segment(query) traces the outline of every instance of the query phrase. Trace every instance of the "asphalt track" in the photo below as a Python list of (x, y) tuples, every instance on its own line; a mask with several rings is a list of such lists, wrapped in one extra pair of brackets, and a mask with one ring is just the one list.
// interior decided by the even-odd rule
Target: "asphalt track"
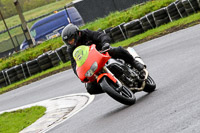
[[(200, 74), (199, 70), (200, 66), (200, 25), (198, 25), (153, 40), (134, 47), (143, 60), (146, 64), (151, 76), (152, 76), (157, 84), (157, 90), (150, 94), (142, 92), (136, 94), (137, 100), (136, 104), (129, 106), (123, 105), (115, 101), (105, 94), (98, 95), (90, 105), (66, 121), (49, 131), (51, 133), (79, 133), (83, 132), (90, 133), (137, 133), (199, 133), (200, 131), (200, 103), (199, 105), (200, 97)], [(73, 73), (72, 70), (68, 70), (20, 88), (1, 95), (0, 96), (0, 111), (6, 110), (28, 104), (55, 97), (71, 94), (86, 92), (83, 85)]]

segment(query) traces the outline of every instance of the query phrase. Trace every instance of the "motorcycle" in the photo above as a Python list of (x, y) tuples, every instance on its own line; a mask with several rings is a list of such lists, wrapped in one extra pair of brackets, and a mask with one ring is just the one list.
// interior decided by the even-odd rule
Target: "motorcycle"
[[(148, 71), (144, 69), (146, 74), (144, 79), (141, 79), (139, 75), (140, 74), (137, 70), (133, 68), (131, 70), (131, 66), (120, 59), (113, 59), (108, 53), (109, 49), (104, 51), (100, 51), (100, 52), (96, 50), (96, 45), (94, 44), (90, 46), (83, 46), (83, 45), (76, 48), (73, 53), (73, 57), (75, 60), (77, 65), (76, 68), (77, 74), (80, 80), (85, 83), (96, 82), (100, 85), (103, 91), (105, 92), (114, 99), (119, 102), (126, 105), (130, 105), (134, 104), (136, 100), (135, 93), (140, 91), (144, 91), (145, 92), (150, 93), (154, 91), (156, 87), (156, 85), (153, 79), (149, 76)], [(129, 53), (137, 60), (143, 64), (144, 64), (140, 57), (137, 54), (132, 48), (128, 48)]]

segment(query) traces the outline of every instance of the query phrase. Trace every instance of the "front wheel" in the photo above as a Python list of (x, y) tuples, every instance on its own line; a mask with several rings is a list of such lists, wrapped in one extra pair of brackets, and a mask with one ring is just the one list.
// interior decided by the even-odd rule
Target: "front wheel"
[(142, 90), (148, 93), (150, 93), (154, 91), (156, 87), (156, 84), (154, 80), (149, 76), (148, 76), (146, 81), (146, 85), (144, 89)]
[(121, 91), (117, 91), (116, 89), (118, 86), (112, 81), (107, 77), (103, 77), (100, 83), (100, 87), (101, 86), (103, 91), (104, 91), (110, 96), (117, 101), (121, 103), (126, 105), (130, 105), (134, 104), (136, 100), (135, 96), (131, 90), (125, 86), (123, 84)]

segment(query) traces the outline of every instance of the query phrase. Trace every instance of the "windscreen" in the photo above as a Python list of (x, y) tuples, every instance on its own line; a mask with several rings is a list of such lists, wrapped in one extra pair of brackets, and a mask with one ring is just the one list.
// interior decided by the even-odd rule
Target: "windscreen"
[(73, 57), (75, 60), (78, 67), (82, 66), (85, 62), (88, 57), (89, 53), (89, 47), (87, 46), (80, 46), (76, 48), (73, 53)]

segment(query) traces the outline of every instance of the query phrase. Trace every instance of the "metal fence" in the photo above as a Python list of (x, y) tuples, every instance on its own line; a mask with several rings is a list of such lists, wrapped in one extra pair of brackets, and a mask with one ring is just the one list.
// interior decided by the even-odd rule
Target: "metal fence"
[[(12, 42), (10, 38), (2, 41), (0, 43), (0, 58), (9, 56), (12, 53), (16, 50), (19, 51), (19, 48), (22, 43), (25, 39), (25, 36), (22, 29), (21, 24), (19, 24), (15, 26), (9, 28), (9, 30), (11, 34), (14, 44)], [(37, 21), (38, 20), (50, 15), (54, 13), (55, 12), (50, 12), (48, 13), (35, 18), (28, 20), (27, 23), (29, 25)], [(0, 38), (5, 38), (5, 36), (8, 36), (7, 30), (2, 30), (4, 31), (0, 31)], [(60, 8), (55, 11), (60, 11), (64, 9), (65, 8)], [(14, 33), (17, 32), (17, 35)], [(16, 46), (16, 48), (13, 47)]]

